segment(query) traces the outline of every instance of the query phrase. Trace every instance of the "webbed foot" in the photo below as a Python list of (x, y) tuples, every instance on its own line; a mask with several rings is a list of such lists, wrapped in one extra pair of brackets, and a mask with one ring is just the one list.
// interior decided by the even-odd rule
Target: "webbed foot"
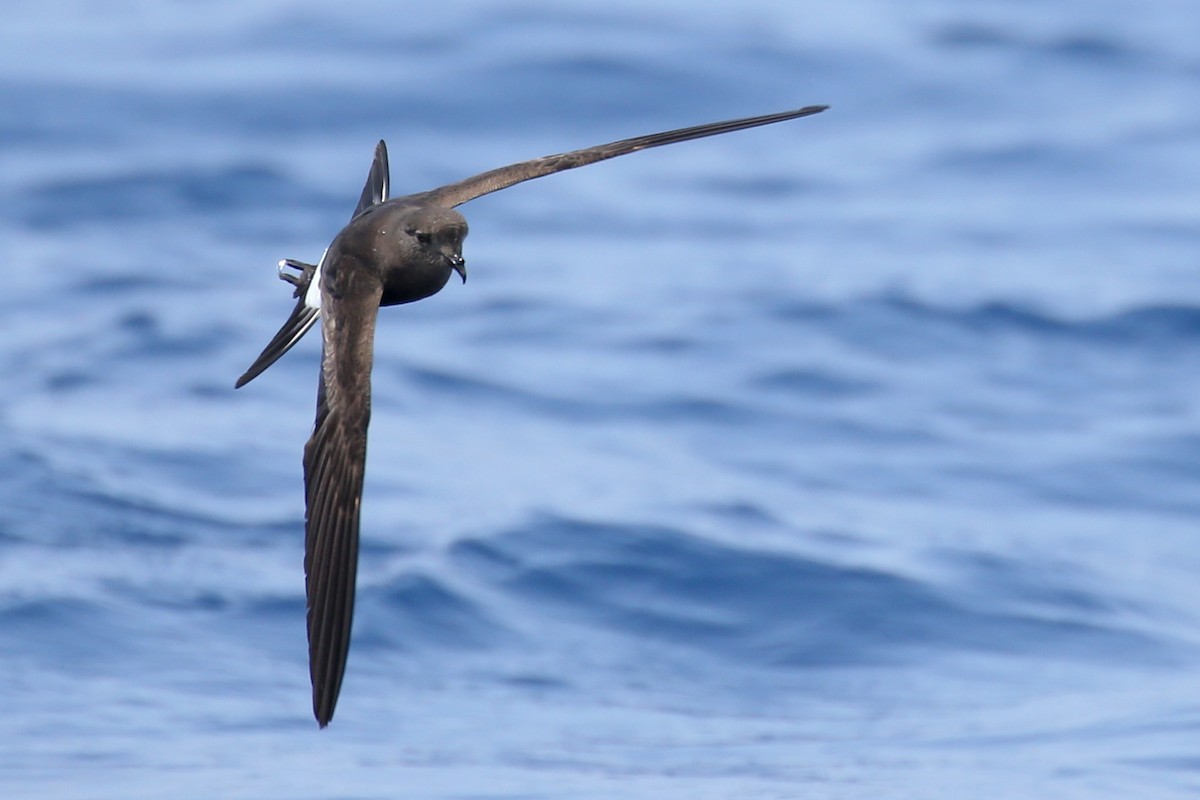
[[(278, 277), (296, 287), (293, 296), (298, 298), (306, 293), (318, 266), (293, 259), (283, 259), (278, 262)], [(298, 274), (293, 274), (285, 270), (295, 270)]]

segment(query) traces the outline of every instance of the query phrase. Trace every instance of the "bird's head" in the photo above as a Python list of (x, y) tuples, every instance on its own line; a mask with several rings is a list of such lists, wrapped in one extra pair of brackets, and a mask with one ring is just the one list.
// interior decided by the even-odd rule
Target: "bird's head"
[(465, 283), (467, 273), (462, 252), (463, 242), (468, 232), (468, 226), (464, 217), (453, 209), (434, 207), (423, 207), (414, 210), (406, 219), (402, 229), (404, 236), (409, 237), (411, 247), (429, 263), (440, 263), (456, 271)]

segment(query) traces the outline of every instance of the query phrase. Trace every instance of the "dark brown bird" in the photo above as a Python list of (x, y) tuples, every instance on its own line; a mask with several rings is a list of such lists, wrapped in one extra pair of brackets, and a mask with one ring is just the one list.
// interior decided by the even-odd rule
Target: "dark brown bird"
[(304, 450), (306, 501), (305, 561), (308, 635), (314, 715), (322, 728), (333, 716), (347, 660), (352, 623), (359, 538), (359, 521), (370, 407), (370, 381), (377, 309), (422, 299), (440, 291), (454, 271), (467, 280), (462, 245), (468, 231), (467, 221), (453, 207), (521, 182), (649, 148), (785, 121), (822, 112), (827, 106), (809, 106), (797, 110), (702, 125), (643, 136), (504, 166), (431, 191), (389, 199), (389, 168), (385, 143), (380, 140), (362, 195), (349, 223), (337, 234), (316, 266), (288, 259), (280, 262), (280, 277), (296, 286), (297, 304), (285, 324), (235, 385), (239, 388), (264, 371), (299, 340), (322, 317), (323, 346), (314, 431)]

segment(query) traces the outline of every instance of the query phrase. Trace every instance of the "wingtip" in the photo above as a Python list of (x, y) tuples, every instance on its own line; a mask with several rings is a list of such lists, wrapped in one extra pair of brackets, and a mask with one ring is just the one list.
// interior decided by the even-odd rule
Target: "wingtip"
[(236, 381), (234, 387), (236, 389), (240, 389), (256, 377), (261, 374), (263, 370), (252, 367), (240, 376)]
[[(325, 729), (331, 721), (334, 714), (334, 709), (326, 706), (318, 700), (314, 700), (313, 709), (313, 715), (320, 729)], [(334, 701), (336, 705), (336, 698)]]

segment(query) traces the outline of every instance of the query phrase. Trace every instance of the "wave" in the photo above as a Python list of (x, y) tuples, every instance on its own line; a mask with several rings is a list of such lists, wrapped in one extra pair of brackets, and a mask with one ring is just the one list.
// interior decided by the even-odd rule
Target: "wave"
[(866, 665), (924, 658), (937, 653), (977, 652), (1046, 658), (1138, 660), (1163, 648), (1148, 636), (1105, 622), (1096, 610), (1105, 606), (1102, 600), (1080, 601), (1082, 590), (1062, 591), (1046, 588), (1035, 611), (1004, 603), (982, 608), (947, 589), (877, 569), (823, 561), (788, 553), (751, 550), (697, 537), (669, 527), (589, 522), (561, 517), (545, 517), (493, 537), (458, 542), (450, 552), (451, 565), (535, 612), (645, 642), (703, 652), (715, 659), (751, 666), (785, 669)]
[(979, 338), (1013, 335), (1061, 340), (1135, 346), (1177, 343), (1191, 345), (1200, 340), (1200, 305), (1157, 303), (1137, 305), (1105, 314), (1077, 317), (1009, 300), (989, 300), (959, 307), (931, 303), (901, 294), (888, 293), (850, 300), (842, 303), (790, 302), (771, 304), (769, 313), (778, 320), (841, 331), (880, 330), (889, 327), (918, 331), (933, 339), (948, 332)]
[(40, 184), (25, 192), (22, 215), (26, 224), (36, 229), (49, 230), (68, 229), (87, 224), (150, 219), (169, 219), (184, 215), (219, 212), (223, 214), (254, 212), (270, 209), (277, 213), (297, 205), (297, 200), (310, 194), (273, 168), (258, 163), (205, 168), (181, 166), (169, 169), (132, 171), (105, 176), (60, 179)]

